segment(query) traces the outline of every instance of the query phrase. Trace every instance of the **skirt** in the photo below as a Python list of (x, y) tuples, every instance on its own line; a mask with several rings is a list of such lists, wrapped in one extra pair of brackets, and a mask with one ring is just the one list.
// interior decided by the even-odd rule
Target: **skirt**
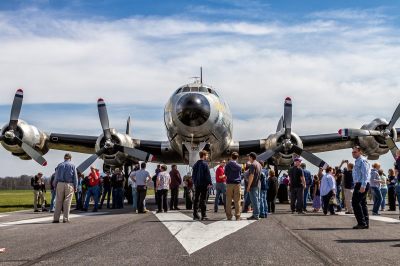
[(312, 206), (314, 209), (318, 209), (321, 208), (321, 197), (319, 196), (315, 196), (313, 200), (313, 202)]

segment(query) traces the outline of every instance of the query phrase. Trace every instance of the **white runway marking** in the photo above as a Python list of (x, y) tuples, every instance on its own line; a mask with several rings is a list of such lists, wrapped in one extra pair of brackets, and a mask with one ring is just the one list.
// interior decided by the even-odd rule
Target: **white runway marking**
[[(4, 227), (17, 225), (34, 224), (48, 222), (52, 222), (53, 220), (53, 216), (49, 216), (45, 217), (37, 218), (23, 220), (15, 221), (10, 222), (0, 223), (0, 227)], [(69, 217), (71, 219), (79, 218), (81, 217), (88, 216), (101, 215), (107, 213), (105, 212), (98, 212), (94, 213), (90, 213), (74, 214), (70, 214)], [(60, 222), (62, 222), (62, 214), (61, 217)]]
[[(231, 221), (223, 220), (211, 223), (206, 225), (198, 221), (193, 221), (193, 218), (179, 212), (171, 211), (167, 213), (159, 213), (154, 215), (168, 228), (171, 233), (181, 244), (185, 249), (189, 255), (233, 233), (256, 221), (253, 220), (245, 220), (235, 221), (235, 218)], [(246, 218), (252, 215), (249, 213), (247, 214), (242, 214), (242, 218)]]
[[(373, 220), (378, 221), (389, 223), (400, 223), (400, 220), (388, 217), (380, 216), (369, 215), (369, 220)], [(354, 217), (354, 214), (346, 214), (342, 212), (337, 212), (338, 215), (346, 216), (350, 217)]]

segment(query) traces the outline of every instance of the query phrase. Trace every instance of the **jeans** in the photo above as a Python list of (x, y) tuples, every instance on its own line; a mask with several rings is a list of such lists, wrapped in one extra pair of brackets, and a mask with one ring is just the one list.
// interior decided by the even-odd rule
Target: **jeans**
[(123, 188), (114, 188), (112, 194), (112, 208), (115, 209), (119, 209), (123, 208)]
[(299, 187), (295, 188), (292, 187), (290, 191), (290, 200), (291, 210), (292, 212), (296, 211), (298, 212), (302, 212), (303, 208), (303, 197), (304, 189), (303, 187)]
[(136, 187), (132, 187), (132, 206), (134, 211), (138, 210), (137, 209), (137, 191)]
[(245, 189), (244, 198), (244, 204), (243, 211), (246, 212), (247, 212), (251, 203), (249, 192), (246, 191), (246, 187)]
[(394, 188), (396, 188), (396, 192), (399, 208), (399, 212), (400, 210), (400, 185), (398, 185)]
[(110, 202), (111, 190), (111, 186), (104, 186), (103, 189), (103, 194), (101, 198), (100, 204), (100, 208), (102, 208), (106, 195), (107, 195), (107, 208), (110, 208)]
[(373, 214), (378, 214), (380, 206), (381, 206), (382, 200), (382, 195), (380, 189), (381, 188), (376, 187), (372, 187), (373, 203), (373, 211), (372, 209)]
[(267, 216), (268, 211), (267, 200), (267, 190), (260, 190), (260, 217), (262, 217), (266, 218)]
[(384, 210), (386, 206), (386, 197), (388, 190), (388, 188), (384, 187), (386, 188), (382, 188), (380, 189), (382, 197), (381, 208), (381, 210)]
[(337, 186), (336, 191), (336, 193), (337, 205), (338, 203), (337, 207), (337, 211), (341, 211), (343, 204), (342, 199), (341, 201), (342, 188), (341, 186)]
[(322, 196), (323, 206), (323, 213), (326, 215), (329, 209), (330, 214), (333, 215), (335, 214), (334, 205), (330, 204), (329, 204), (331, 197), (332, 199), (333, 193), (331, 190), (327, 195)]
[(360, 191), (361, 183), (356, 183), (354, 188), (352, 200), (353, 209), (358, 225), (363, 226), (369, 226), (369, 218), (367, 205), (366, 196), (368, 192), (369, 188), (369, 183), (367, 183), (365, 190), (365, 192), (361, 193)]
[(178, 208), (178, 201), (179, 187), (175, 187), (177, 188), (171, 188), (171, 194), (170, 205), (170, 209), (173, 210)]
[(307, 202), (309, 194), (310, 188), (310, 187), (311, 186), (307, 185), (304, 191), (303, 207), (303, 210), (306, 210), (307, 206)]
[(222, 194), (224, 206), (226, 205), (226, 184), (222, 183), (216, 183), (216, 195), (214, 205), (214, 211), (217, 212), (218, 210), (218, 202), (221, 194)]
[[(51, 190), (51, 198), (50, 207), (50, 211), (54, 211), (55, 209), (56, 192), (56, 190)], [(79, 200), (77, 199), (76, 199), (77, 201)]]
[(260, 213), (259, 208), (260, 210), (260, 201), (259, 188), (257, 187), (251, 187), (250, 190), (249, 194), (250, 200), (252, 204), (253, 210), (253, 217), (258, 218), (259, 218)]
[(88, 209), (89, 205), (89, 203), (91, 196), (93, 196), (94, 202), (94, 209), (96, 210), (98, 209), (98, 205), (100, 189), (99, 186), (94, 186), (92, 187), (88, 187), (87, 194), (86, 192), (86, 197), (84, 207), (84, 209)]
[(202, 217), (206, 217), (206, 199), (208, 192), (208, 188), (206, 187), (195, 187), (194, 207), (193, 208), (193, 217), (196, 218), (198, 217), (198, 210), (200, 206), (200, 208)]

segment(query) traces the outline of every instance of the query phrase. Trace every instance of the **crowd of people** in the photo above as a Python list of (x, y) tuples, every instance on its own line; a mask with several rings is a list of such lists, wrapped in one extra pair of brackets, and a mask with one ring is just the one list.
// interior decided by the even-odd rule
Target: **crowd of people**
[[(356, 146), (351, 150), (355, 163), (344, 160), (336, 167), (328, 166), (325, 170), (319, 169), (318, 174), (312, 175), (300, 158), (295, 158), (293, 167), (278, 178), (274, 170), (265, 168), (263, 163), (256, 160), (257, 156), (254, 152), (248, 154), (248, 162), (243, 165), (238, 163), (239, 155), (233, 152), (229, 161), (221, 161), (215, 172), (215, 191), (214, 212), (218, 212), (219, 206), (223, 206), (227, 220), (240, 219), (243, 212), (251, 212), (250, 220), (257, 220), (275, 212), (275, 205), (278, 198), (280, 203), (290, 202), (290, 209), (292, 213), (304, 214), (310, 211), (306, 208), (311, 201), (312, 212), (322, 211), (325, 215), (329, 214), (333, 215), (343, 210), (348, 214), (354, 214), (357, 221), (356, 229), (370, 228), (367, 201), (369, 197), (373, 200), (372, 215), (378, 215), (385, 210), (396, 211), (396, 195), (400, 205), (400, 151), (398, 151), (394, 169), (389, 169), (387, 176), (379, 163), (370, 164), (366, 158), (362, 156), (360, 147)], [(107, 208), (118, 209), (124, 207), (124, 190), (128, 189), (132, 191), (132, 206), (135, 213), (147, 213), (146, 198), (149, 183), (153, 182), (157, 209), (158, 213), (170, 210), (179, 210), (178, 204), (180, 187), (183, 186), (183, 195), (186, 209), (193, 210), (193, 220), (208, 220), (206, 204), (213, 184), (209, 167), (207, 150), (199, 153), (200, 159), (194, 165), (192, 171), (182, 178), (176, 165), (172, 165), (170, 171), (166, 165), (158, 165), (153, 176), (146, 170), (146, 162), (134, 167), (126, 181), (124, 173), (116, 167), (113, 172), (107, 171), (101, 176), (98, 169), (92, 166), (87, 176), (77, 172), (69, 153), (65, 154), (64, 161), (58, 165), (50, 183), (52, 195), (50, 205), (50, 212), (54, 212), (54, 223), (59, 222), (61, 211), (63, 211), (63, 222), (69, 222), (69, 214), (72, 198), (75, 194), (76, 209), (88, 212), (90, 200), (93, 200), (93, 213), (102, 208), (105, 200)], [(43, 211), (47, 211), (45, 204), (45, 184), (42, 172), (37, 174), (31, 181), (34, 192), (34, 211), (38, 212), (39, 205)], [(388, 200), (389, 209), (386, 209), (386, 196)], [(171, 197), (168, 203), (168, 193)], [(232, 215), (232, 204), (234, 211)]]

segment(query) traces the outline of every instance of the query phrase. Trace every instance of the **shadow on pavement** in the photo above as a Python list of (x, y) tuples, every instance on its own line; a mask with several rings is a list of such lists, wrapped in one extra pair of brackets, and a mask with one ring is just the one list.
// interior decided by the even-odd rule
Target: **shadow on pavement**
[[(340, 240), (335, 240), (336, 242), (341, 243), (376, 243), (393, 242), (400, 242), (400, 239), (344, 239)], [(400, 244), (398, 244), (394, 246), (400, 247)]]
[(304, 230), (315, 231), (327, 231), (344, 230), (355, 230), (353, 229), (348, 227), (342, 228), (338, 228), (332, 227), (330, 228), (313, 228), (297, 229), (293, 229), (291, 230), (298, 231)]

